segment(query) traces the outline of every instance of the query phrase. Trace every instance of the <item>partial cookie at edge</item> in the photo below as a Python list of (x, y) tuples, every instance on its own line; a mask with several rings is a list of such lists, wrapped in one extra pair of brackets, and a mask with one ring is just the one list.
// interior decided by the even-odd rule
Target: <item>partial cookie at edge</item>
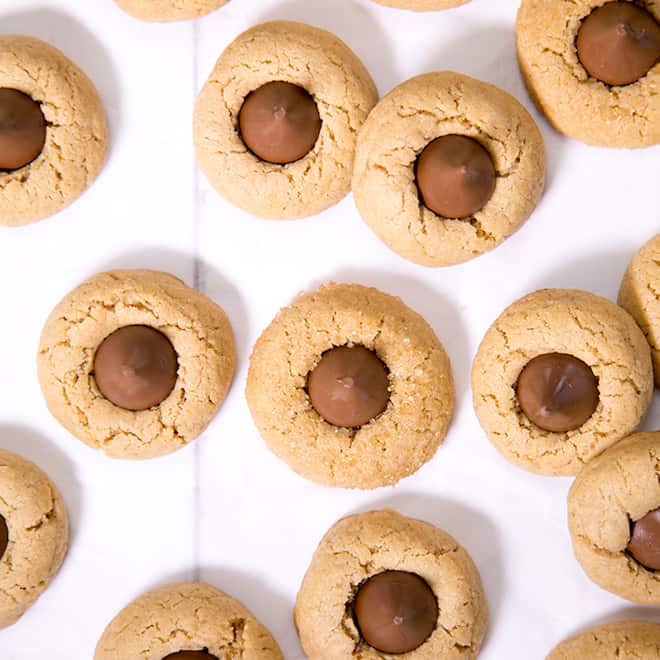
[(199, 17), (212, 12), (226, 4), (229, 0), (114, 0), (119, 7), (134, 17), (145, 21), (156, 22), (163, 22), (183, 20)]

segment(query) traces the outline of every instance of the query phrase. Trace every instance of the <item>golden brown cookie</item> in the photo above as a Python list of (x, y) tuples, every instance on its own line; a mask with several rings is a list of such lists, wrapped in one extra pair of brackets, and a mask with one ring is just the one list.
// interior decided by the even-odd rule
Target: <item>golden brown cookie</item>
[[(293, 219), (315, 214), (338, 202), (349, 192), (357, 133), (378, 98), (376, 87), (370, 75), (354, 53), (336, 36), (313, 26), (287, 21), (274, 21), (255, 26), (241, 35), (223, 52), (198, 98), (194, 121), (195, 143), (200, 166), (215, 189), (233, 204), (260, 217), (279, 219)], [(248, 95), (272, 81), (289, 82), (307, 91), (313, 98), (322, 122), (320, 133), (311, 151), (297, 161), (283, 165), (264, 161), (249, 151), (242, 139), (239, 127), (239, 114)]]
[(660, 624), (641, 621), (624, 621), (597, 626), (562, 642), (550, 652), (545, 660), (658, 660), (660, 656)]
[[(657, 144), (660, 140), (660, 95), (656, 92), (660, 82), (660, 63), (656, 64), (646, 75), (632, 84), (611, 86), (589, 75), (578, 56), (576, 41), (581, 25), (594, 9), (605, 4), (604, 0), (522, 0), (516, 27), (518, 58), (522, 74), (532, 97), (557, 130), (573, 138), (598, 146), (637, 148)], [(644, 0), (638, 3), (654, 15), (656, 19), (660, 18), (660, 0)]]
[(220, 660), (239, 658), (246, 660), (282, 660), (282, 653), (269, 631), (239, 602), (221, 591), (205, 583), (177, 583), (156, 589), (144, 594), (125, 607), (106, 628), (96, 647), (94, 660), (112, 660), (140, 658), (147, 660), (159, 660), (182, 651), (204, 651)]
[(0, 629), (16, 622), (37, 599), (48, 586), (62, 564), (68, 545), (68, 517), (64, 503), (58, 491), (47, 475), (31, 462), (6, 450), (0, 450)]
[(657, 234), (645, 244), (633, 258), (624, 276), (619, 293), (618, 301), (620, 305), (630, 313), (642, 329), (651, 347), (652, 356), (654, 365), (656, 387), (660, 387), (660, 234)]
[[(496, 247), (519, 228), (533, 212), (543, 191), (545, 176), (544, 146), (541, 135), (531, 116), (517, 100), (499, 88), (454, 72), (445, 71), (425, 74), (404, 82), (384, 97), (370, 115), (359, 136), (352, 186), (357, 207), (364, 220), (390, 248), (405, 258), (422, 265), (441, 266), (464, 262)], [(475, 139), (489, 153), (495, 173), (494, 191), (483, 208), (463, 219), (443, 217), (425, 206), (417, 187), (416, 166), (420, 155), (435, 139), (448, 135), (459, 135)]]
[[(354, 515), (340, 520), (326, 533), (314, 555), (297, 596), (294, 615), (301, 643), (310, 660), (324, 660), (328, 658), (353, 658), (365, 660), (399, 657), (414, 660), (469, 660), (477, 657), (487, 625), (488, 607), (478, 571), (468, 553), (449, 534), (423, 521), (405, 517), (394, 511), (384, 510)], [(367, 644), (358, 626), (365, 627), (365, 616), (358, 610), (361, 589), (370, 579), (390, 571), (404, 572), (422, 578), (437, 600), (437, 613), (426, 641), (413, 650), (393, 656), (379, 651)]]
[(147, 21), (159, 22), (174, 21), (195, 18), (209, 13), (224, 5), (229, 0), (115, 0), (116, 4), (126, 12), (139, 19)]
[(601, 587), (631, 601), (648, 605), (660, 605), (660, 571), (645, 567), (630, 552), (632, 524), (660, 506), (660, 432), (635, 433), (621, 441), (587, 464), (575, 480), (568, 495), (569, 527), (576, 557), (588, 576)]
[[(472, 367), (473, 404), (478, 418), (489, 439), (508, 460), (530, 471), (548, 475), (574, 475), (591, 459), (638, 427), (650, 404), (653, 391), (653, 377), (649, 350), (643, 335), (628, 313), (608, 300), (585, 291), (556, 289), (545, 289), (529, 294), (508, 307), (489, 329), (480, 346)], [(567, 355), (581, 361), (597, 380), (596, 410), (579, 427), (563, 432), (547, 430), (532, 422), (521, 407), (516, 388), (523, 370), (538, 356)], [(560, 405), (562, 396), (567, 393), (565, 381), (557, 380), (556, 405)]]
[(0, 89), (15, 90), (26, 95), (38, 104), (46, 123), (45, 144), (34, 160), (16, 169), (6, 170), (0, 169), (0, 224), (12, 227), (23, 225), (51, 216), (66, 207), (81, 195), (97, 177), (106, 159), (108, 148), (107, 124), (103, 107), (94, 85), (80, 69), (53, 46), (32, 37), (15, 35), (0, 35)]
[(411, 10), (416, 11), (427, 11), (448, 9), (465, 4), (471, 0), (373, 0), (377, 3), (385, 6)]
[[(373, 488), (394, 483), (413, 473), (432, 457), (445, 436), (453, 412), (454, 390), (449, 360), (442, 345), (427, 322), (399, 299), (372, 288), (347, 284), (327, 284), (315, 292), (302, 294), (288, 307), (282, 310), (257, 341), (251, 356), (246, 391), (247, 400), (255, 423), (270, 449), (303, 477), (325, 485), (352, 488)], [(386, 368), (389, 381), (389, 399), (382, 413), (358, 427), (345, 428), (326, 421), (313, 406), (308, 391), (309, 375), (332, 348), (360, 346), (373, 352)]]
[[(221, 308), (208, 298), (167, 273), (143, 270), (116, 270), (97, 274), (69, 293), (54, 309), (44, 327), (38, 353), (38, 370), (41, 387), (49, 409), (62, 425), (83, 442), (113, 458), (138, 459), (155, 457), (175, 451), (196, 438), (207, 426), (224, 400), (233, 376), (235, 361), (235, 350), (230, 322)], [(130, 410), (113, 403), (101, 393), (94, 372), (97, 351), (103, 342), (122, 327), (148, 326), (163, 335), (174, 349), (178, 366), (171, 391), (161, 403), (142, 410)]]

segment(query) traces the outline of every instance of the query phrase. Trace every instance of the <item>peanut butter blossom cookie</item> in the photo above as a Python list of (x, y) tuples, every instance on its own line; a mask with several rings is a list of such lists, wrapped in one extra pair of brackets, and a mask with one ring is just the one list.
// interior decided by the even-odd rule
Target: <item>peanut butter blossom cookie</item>
[(60, 494), (44, 472), (27, 460), (6, 450), (0, 450), (0, 629), (16, 622), (37, 599), (48, 586), (62, 564), (68, 546), (68, 516)]
[(442, 266), (464, 262), (496, 247), (519, 228), (534, 210), (543, 191), (545, 178), (544, 149), (541, 134), (528, 112), (511, 96), (499, 88), (457, 73), (444, 71), (425, 74), (403, 83), (383, 98), (368, 118), (359, 136), (352, 186), (356, 204), (364, 220), (391, 249), (411, 261), (428, 266)]
[(636, 433), (618, 443), (590, 462), (580, 473), (572, 486), (568, 497), (569, 525), (576, 557), (589, 577), (601, 587), (631, 601), (648, 605), (660, 605), (660, 463), (660, 432)]
[(128, 13), (141, 20), (160, 22), (181, 20), (195, 18), (209, 13), (224, 5), (229, 0), (115, 0), (116, 4)]
[(657, 660), (660, 656), (660, 624), (641, 621), (625, 621), (611, 623), (595, 627), (564, 641), (551, 651), (546, 660)]
[(96, 90), (84, 73), (58, 50), (46, 43), (28, 36), (0, 35), (0, 225), (13, 226), (24, 225), (53, 215), (77, 199), (97, 177), (105, 161), (108, 148), (107, 128), (104, 110)]
[(394, 655), (417, 660), (467, 660), (476, 658), (484, 636), (488, 615), (487, 603), (478, 571), (467, 552), (447, 533), (425, 522), (405, 517), (393, 511), (383, 510), (356, 515), (340, 520), (326, 533), (314, 555), (297, 597), (294, 616), (303, 649), (311, 660), (324, 660), (328, 658), (358, 658), (362, 660), (375, 660)]
[(656, 91), (660, 83), (660, 0), (646, 0), (642, 2), (590, 0), (523, 0), (518, 16), (516, 31), (518, 56), (521, 70), (531, 94), (557, 130), (586, 143), (603, 146), (636, 148), (657, 144), (660, 140), (660, 96)]
[(418, 11), (426, 11), (447, 9), (463, 5), (471, 0), (373, 0), (378, 3), (385, 6), (411, 10)]
[(255, 26), (241, 35), (224, 51), (199, 96), (194, 117), (195, 144), (200, 165), (216, 190), (233, 204), (260, 217), (279, 219), (304, 217), (320, 212), (337, 202), (349, 192), (357, 133), (378, 98), (376, 87), (368, 72), (349, 47), (329, 32), (301, 23), (277, 21)]
[(224, 400), (233, 376), (235, 361), (235, 350), (231, 326), (223, 310), (212, 301), (168, 273), (142, 270), (117, 270), (98, 274), (77, 287), (60, 302), (47, 320), (42, 334), (38, 358), (39, 379), (49, 410), (68, 430), (85, 443), (115, 458), (138, 459), (163, 455), (185, 446), (204, 430)]
[(93, 660), (111, 660), (141, 658), (152, 660), (228, 660), (236, 658), (247, 660), (283, 660), (282, 653), (269, 631), (239, 602), (216, 588), (204, 583), (176, 583), (145, 593), (123, 609), (107, 627), (97, 645)]
[(660, 387), (660, 234), (657, 234), (642, 247), (632, 260), (624, 276), (619, 293), (618, 303), (630, 313), (644, 332), (651, 347), (654, 366), (656, 387)]
[(649, 348), (642, 333), (630, 315), (612, 302), (585, 291), (556, 289), (546, 289), (529, 294), (506, 309), (487, 332), (480, 346), (472, 368), (473, 403), (477, 416), (489, 439), (508, 460), (530, 471), (550, 475), (574, 475), (591, 459), (638, 427), (650, 404), (653, 391), (653, 378)]
[(282, 310), (256, 343), (250, 360), (246, 396), (254, 421), (270, 449), (304, 477), (325, 485), (353, 488), (371, 488), (395, 483), (414, 472), (432, 457), (445, 436), (453, 410), (454, 392), (449, 359), (430, 326), (399, 299), (372, 288), (345, 284), (329, 284), (312, 293), (301, 294), (289, 307)]

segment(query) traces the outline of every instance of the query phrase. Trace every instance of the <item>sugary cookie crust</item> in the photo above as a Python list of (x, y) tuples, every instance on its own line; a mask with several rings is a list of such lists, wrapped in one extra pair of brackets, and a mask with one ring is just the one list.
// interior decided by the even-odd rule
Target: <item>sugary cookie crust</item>
[(209, 13), (224, 5), (229, 0), (115, 0), (116, 4), (126, 12), (139, 19), (147, 21), (161, 22), (183, 20), (198, 17)]
[(31, 163), (17, 170), (9, 172), (0, 171), (0, 225), (13, 227), (23, 225), (49, 217), (66, 207), (82, 194), (97, 177), (106, 159), (108, 148), (107, 124), (102, 103), (92, 83), (80, 69), (53, 46), (32, 37), (16, 35), (0, 35), (0, 88), (12, 88), (23, 92), (39, 103), (47, 123), (46, 143), (41, 154)]
[[(352, 186), (357, 207), (364, 220), (391, 249), (407, 259), (425, 266), (442, 266), (464, 262), (496, 247), (519, 228), (532, 213), (543, 191), (545, 176), (544, 146), (540, 132), (530, 115), (516, 99), (497, 87), (454, 72), (444, 71), (420, 75), (398, 86), (381, 100), (369, 117), (359, 136)], [(463, 220), (441, 218), (421, 203), (415, 181), (415, 164), (420, 153), (434, 139), (449, 134), (459, 134), (475, 138), (491, 152), (497, 173), (496, 188), (487, 205), (472, 218)]]
[[(431, 327), (399, 299), (372, 288), (347, 284), (327, 284), (315, 292), (302, 294), (288, 307), (282, 310), (257, 341), (251, 356), (246, 391), (247, 400), (255, 423), (270, 449), (304, 477), (325, 485), (353, 488), (371, 488), (395, 483), (414, 472), (432, 457), (445, 436), (453, 412), (454, 390), (449, 359)], [(378, 417), (358, 430), (338, 428), (325, 421), (313, 408), (306, 390), (307, 376), (328, 349), (350, 343), (361, 344), (376, 352), (390, 370), (391, 396), (387, 409)]]
[(657, 234), (642, 247), (632, 260), (624, 276), (619, 293), (618, 303), (630, 313), (642, 329), (651, 347), (654, 366), (656, 387), (660, 387), (660, 234)]
[(170, 654), (183, 650), (198, 651), (204, 649), (221, 660), (232, 660), (238, 658), (249, 660), (282, 660), (282, 653), (269, 631), (239, 602), (212, 586), (202, 583), (177, 583), (145, 593), (123, 609), (107, 627), (97, 645), (93, 660), (114, 660), (139, 658), (143, 660), (160, 660)]
[[(660, 140), (660, 65), (656, 65), (644, 78), (630, 85), (611, 87), (589, 76), (578, 58), (575, 42), (581, 23), (595, 8), (605, 4), (607, 0), (523, 0), (518, 15), (516, 29), (518, 57), (521, 71), (531, 95), (556, 129), (569, 136), (587, 143), (600, 146), (636, 148), (657, 144)], [(660, 19), (660, 0), (640, 0), (639, 3)]]
[[(50, 411), (71, 433), (87, 444), (114, 458), (139, 459), (164, 455), (185, 446), (204, 430), (222, 403), (232, 380), (235, 363), (235, 350), (231, 326), (223, 310), (208, 298), (167, 273), (143, 270), (116, 270), (95, 275), (68, 294), (56, 307), (45, 324), (40, 343), (38, 358), (39, 380)], [(146, 325), (158, 329), (170, 339), (179, 357), (178, 379), (172, 392), (160, 405), (148, 410), (135, 412), (117, 407), (101, 395), (93, 376), (94, 354), (102, 340), (117, 329), (127, 325)]]
[[(412, 660), (468, 660), (476, 658), (484, 636), (488, 617), (488, 607), (478, 571), (468, 553), (447, 533), (425, 522), (405, 517), (391, 510), (383, 510), (350, 516), (339, 521), (326, 533), (314, 555), (297, 596), (294, 617), (303, 648), (311, 660), (325, 660), (329, 658), (354, 658), (358, 660), (381, 660), (385, 658), (404, 658)], [(424, 644), (410, 653), (393, 656), (378, 652), (361, 641), (349, 607), (360, 584), (370, 577), (386, 570), (398, 570), (414, 573), (426, 580), (438, 599), (439, 615), (437, 628)]]
[[(489, 439), (508, 460), (530, 471), (550, 475), (575, 475), (589, 460), (620, 439), (637, 429), (650, 404), (653, 391), (653, 378), (649, 348), (642, 333), (627, 312), (608, 300), (585, 291), (557, 289), (545, 289), (530, 294), (512, 304), (493, 324), (482, 341), (472, 367), (473, 404), (478, 418)], [(553, 433), (540, 429), (525, 416), (518, 405), (515, 387), (520, 372), (533, 357), (550, 352), (568, 353), (582, 360), (591, 367), (598, 380), (600, 402), (593, 416), (577, 430), (564, 433)]]
[(657, 660), (660, 656), (660, 626), (656, 623), (637, 621), (623, 621), (598, 626), (564, 641), (551, 651), (545, 660)]
[(377, 3), (385, 6), (411, 10), (416, 11), (427, 11), (447, 9), (459, 6), (465, 4), (471, 0), (373, 0)]
[[(318, 213), (342, 199), (349, 192), (357, 133), (378, 98), (376, 87), (368, 72), (353, 52), (337, 36), (313, 26), (287, 21), (274, 21), (255, 26), (238, 37), (221, 55), (197, 102), (194, 121), (195, 145), (200, 166), (216, 190), (233, 204), (260, 217), (276, 219), (294, 219)], [(305, 88), (315, 99), (323, 122), (320, 135), (312, 151), (299, 161), (283, 166), (263, 162), (248, 151), (239, 134), (238, 116), (244, 100), (249, 93), (270, 81), (287, 81)]]
[(630, 520), (636, 521), (660, 506), (660, 432), (646, 432), (632, 435), (613, 446), (588, 464), (580, 473), (572, 486), (568, 496), (569, 524), (575, 555), (587, 575), (601, 587), (633, 602), (649, 605), (660, 605), (660, 573), (647, 570), (625, 552), (630, 536)]
[(31, 462), (6, 450), (0, 450), (0, 513), (5, 519), (9, 532), (9, 543), (5, 553), (0, 560), (0, 629), (16, 622), (48, 586), (62, 564), (68, 546), (68, 516), (60, 494), (44, 472)]

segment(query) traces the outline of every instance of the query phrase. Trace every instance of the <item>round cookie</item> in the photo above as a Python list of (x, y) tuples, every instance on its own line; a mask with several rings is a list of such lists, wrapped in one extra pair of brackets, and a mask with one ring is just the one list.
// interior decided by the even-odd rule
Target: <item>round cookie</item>
[(466, 660), (476, 658), (484, 636), (488, 617), (488, 607), (478, 571), (469, 555), (449, 534), (425, 522), (405, 517), (389, 509), (354, 515), (340, 520), (326, 533), (314, 555), (297, 596), (294, 617), (303, 649), (311, 660), (330, 658), (359, 658), (363, 660), (374, 660), (392, 656), (367, 645), (358, 625), (365, 617), (364, 612), (357, 618), (355, 604), (363, 587), (370, 579), (391, 571), (404, 572), (422, 579), (431, 590), (437, 601), (436, 617), (432, 631), (423, 643), (415, 649), (396, 656), (418, 660)]
[[(104, 110), (98, 94), (92, 83), (80, 69), (53, 46), (32, 37), (15, 35), (0, 35), (0, 90), (16, 90), (36, 102), (45, 123), (45, 142), (35, 159), (14, 169), (0, 169), (0, 224), (12, 227), (23, 225), (51, 216), (69, 205), (83, 193), (97, 177), (106, 159), (108, 148), (108, 131)], [(0, 98), (0, 143), (25, 137), (16, 132), (16, 108), (4, 104)]]
[[(392, 484), (413, 473), (432, 457), (445, 436), (453, 412), (454, 390), (449, 360), (443, 347), (426, 321), (397, 298), (371, 288), (353, 284), (327, 284), (315, 292), (301, 294), (291, 305), (281, 311), (257, 341), (251, 356), (246, 389), (247, 401), (255, 423), (270, 449), (300, 475), (315, 482), (330, 486), (367, 489)], [(382, 413), (359, 427), (344, 427), (328, 422), (315, 408), (308, 392), (310, 377), (325, 356), (337, 348), (352, 346), (366, 349), (385, 365), (389, 381), (389, 393)]]
[(158, 22), (174, 21), (195, 18), (212, 12), (225, 4), (229, 0), (115, 0), (116, 4), (122, 9), (134, 17), (145, 21)]
[[(612, 147), (638, 148), (657, 144), (660, 140), (660, 97), (655, 90), (660, 84), (660, 62), (645, 75), (633, 84), (612, 86), (591, 77), (579, 59), (576, 41), (583, 22), (594, 10), (605, 4), (604, 0), (522, 0), (516, 27), (518, 58), (522, 74), (532, 97), (556, 129), (564, 134), (592, 145)], [(658, 20), (660, 16), (660, 0), (644, 0), (635, 4), (644, 8)]]
[(46, 474), (30, 461), (8, 451), (0, 449), (0, 629), (16, 622), (37, 599), (48, 586), (62, 564), (68, 545), (68, 516), (61, 496)]
[[(241, 34), (222, 54), (198, 98), (194, 120), (195, 145), (200, 166), (215, 189), (233, 204), (259, 217), (275, 219), (295, 219), (315, 214), (335, 204), (349, 192), (357, 133), (379, 96), (372, 78), (354, 53), (340, 40), (328, 32), (306, 24), (284, 21), (275, 21), (258, 25)], [(278, 164), (262, 160), (251, 152), (243, 142), (239, 128), (239, 117), (247, 96), (272, 81), (287, 82), (306, 90), (315, 102), (322, 122), (319, 135), (311, 151), (294, 163)]]
[[(638, 427), (650, 404), (653, 391), (653, 379), (649, 349), (642, 333), (629, 315), (614, 303), (585, 291), (557, 289), (545, 289), (529, 294), (508, 307), (489, 329), (482, 341), (472, 367), (473, 404), (478, 418), (489, 439), (508, 460), (529, 471), (549, 475), (574, 475), (591, 459)], [(537, 356), (568, 356), (596, 379), (596, 409), (586, 421), (566, 431), (548, 430), (531, 421), (520, 405), (517, 390), (521, 373)], [(572, 381), (562, 380), (567, 374), (560, 371), (553, 385), (556, 401), (538, 401), (537, 413), (544, 413), (543, 405), (558, 409), (572, 402), (560, 400), (571, 393)], [(569, 378), (581, 378), (573, 373), (568, 372)], [(543, 383), (542, 372), (536, 382)]]
[(643, 331), (651, 347), (652, 356), (654, 365), (656, 387), (660, 387), (660, 234), (657, 234), (644, 245), (633, 258), (624, 276), (619, 293), (618, 303), (631, 314)]
[[(427, 266), (443, 266), (464, 262), (496, 247), (519, 228), (535, 209), (544, 187), (545, 173), (544, 147), (541, 135), (531, 116), (516, 99), (497, 87), (454, 72), (444, 71), (421, 75), (401, 84), (383, 98), (370, 115), (359, 135), (352, 186), (356, 204), (363, 219), (390, 248), (408, 260)], [(491, 159), (496, 174), (494, 191), (483, 208), (462, 219), (444, 217), (425, 206), (418, 190), (416, 164), (420, 155), (428, 145), (438, 138), (451, 135), (466, 136), (484, 147)]]
[(204, 651), (209, 655), (204, 657), (222, 660), (233, 658), (244, 658), (248, 660), (282, 660), (283, 656), (276, 642), (268, 631), (241, 603), (219, 590), (205, 583), (176, 583), (147, 592), (125, 607), (106, 628), (96, 647), (94, 660), (116, 660), (120, 658), (143, 658), (151, 660), (159, 660), (172, 657), (183, 651)]
[(448, 9), (465, 4), (471, 0), (374, 0), (374, 2), (385, 6), (410, 10), (417, 11), (427, 11)]
[(625, 621), (605, 624), (593, 628), (562, 642), (550, 652), (545, 660), (579, 660), (594, 659), (603, 660), (656, 660), (660, 655), (660, 624), (641, 621)]
[(633, 602), (649, 605), (660, 605), (660, 570), (653, 570), (642, 565), (631, 552), (632, 525), (660, 506), (660, 431), (632, 434), (604, 452), (585, 466), (573, 483), (568, 496), (569, 526), (576, 558), (589, 577), (601, 587)]
[[(62, 425), (83, 442), (113, 458), (142, 459), (164, 455), (185, 446), (204, 430), (224, 400), (233, 376), (235, 364), (235, 348), (230, 323), (222, 309), (208, 298), (167, 273), (144, 270), (114, 270), (95, 275), (70, 292), (53, 310), (43, 329), (38, 356), (38, 371), (41, 387), (49, 409)], [(94, 370), (99, 368), (99, 348), (120, 329), (145, 327), (174, 348), (176, 356), (173, 388), (162, 402), (147, 408), (138, 405), (133, 409), (114, 404), (109, 398), (118, 388), (133, 386), (132, 381), (120, 380), (113, 384), (112, 373), (103, 380), (110, 383), (101, 392)], [(113, 359), (121, 377), (137, 370), (138, 388), (144, 375), (140, 365), (123, 364), (120, 356)], [(147, 360), (153, 348), (148, 344), (138, 355), (139, 359)]]

